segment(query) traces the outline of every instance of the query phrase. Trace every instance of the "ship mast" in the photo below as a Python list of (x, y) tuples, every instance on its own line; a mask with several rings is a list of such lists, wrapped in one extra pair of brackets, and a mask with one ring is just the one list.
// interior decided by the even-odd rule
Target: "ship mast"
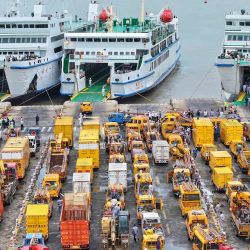
[(144, 23), (144, 15), (145, 11), (144, 0), (141, 0), (141, 23)]

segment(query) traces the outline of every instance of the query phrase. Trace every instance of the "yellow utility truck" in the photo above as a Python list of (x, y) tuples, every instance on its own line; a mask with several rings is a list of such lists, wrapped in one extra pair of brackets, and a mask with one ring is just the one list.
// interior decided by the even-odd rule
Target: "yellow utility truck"
[(228, 182), (233, 180), (233, 173), (231, 168), (227, 167), (216, 167), (213, 169), (212, 176), (212, 181), (215, 187), (216, 191), (225, 191)]
[(48, 239), (49, 231), (49, 205), (47, 204), (29, 204), (27, 205), (26, 216), (26, 233), (42, 233), (43, 237), (46, 239)]
[(217, 146), (213, 144), (203, 144), (201, 148), (201, 156), (205, 161), (207, 165), (210, 159), (210, 152), (215, 151), (217, 151)]
[(173, 186), (173, 193), (178, 196), (179, 196), (180, 192), (180, 185), (185, 182), (190, 182), (191, 180), (191, 173), (189, 168), (180, 168), (176, 167), (175, 169), (174, 167), (172, 180)]
[(249, 190), (246, 185), (245, 185), (240, 181), (230, 181), (227, 183), (226, 194), (227, 195), (229, 202), (231, 199), (231, 195), (238, 192), (245, 192), (249, 191)]
[(226, 151), (212, 151), (211, 153), (210, 151), (210, 156), (209, 165), (212, 171), (214, 168), (221, 167), (230, 167), (228, 168), (232, 169), (232, 156)]
[(235, 225), (236, 233), (237, 236), (245, 237), (249, 238), (250, 236), (250, 192), (248, 191), (246, 192), (236, 192), (231, 195), (230, 206), (230, 210), (232, 219)]
[(61, 188), (62, 188), (62, 185), (59, 174), (46, 174), (44, 177), (42, 184), (43, 188), (45, 188), (49, 191), (50, 195), (52, 198), (56, 198), (59, 197)]
[[(223, 232), (218, 232), (214, 229), (210, 228), (204, 228), (197, 226), (194, 230), (194, 234), (192, 248), (194, 250), (204, 250), (219, 249), (223, 250), (222, 246), (224, 245), (225, 241), (225, 235), (221, 233)], [(212, 245), (212, 249), (211, 247)]]
[(80, 105), (81, 113), (84, 114), (92, 114), (93, 110), (92, 103), (90, 102), (82, 102)]
[(212, 123), (209, 118), (198, 118), (200, 119), (195, 118), (193, 119), (192, 130), (192, 135), (195, 148), (196, 147), (201, 148), (203, 144), (214, 144), (214, 127)]
[(100, 148), (99, 141), (100, 141), (99, 137), (99, 133), (96, 131), (94, 130), (84, 129), (80, 131), (79, 140), (79, 144), (78, 157), (81, 158), (92, 158), (93, 162), (93, 168), (99, 168), (100, 164)]
[(189, 183), (182, 183), (182, 185), (180, 187), (180, 197), (179, 202), (182, 215), (182, 216), (186, 216), (189, 211), (194, 210), (198, 210), (202, 209), (201, 202), (201, 195), (200, 191), (197, 187), (196, 185), (191, 182), (187, 182)]
[(2, 150), (2, 160), (4, 167), (8, 168), (8, 164), (12, 164), (12, 168), (13, 168), (13, 164), (15, 164), (16, 174), (17, 179), (21, 179), (24, 178), (27, 167), (28, 169), (30, 158), (29, 139), (25, 137), (26, 138), (20, 137), (17, 137), (13, 138), (9, 138), (6, 143)]
[(144, 125), (149, 123), (149, 118), (147, 116), (139, 115), (140, 116), (135, 116), (131, 118), (131, 123), (136, 124), (138, 124), (141, 132), (143, 131), (143, 129)]
[(242, 141), (243, 139), (243, 125), (239, 122), (237, 120), (231, 119), (226, 119), (222, 121), (220, 127), (220, 138), (223, 143), (228, 146), (230, 145), (231, 141), (235, 140)]
[(73, 117), (67, 116), (63, 116), (65, 117), (59, 117), (55, 119), (54, 132), (54, 134), (55, 138), (59, 136), (59, 134), (63, 133), (63, 138), (69, 139), (68, 140), (68, 145), (69, 147), (73, 147), (74, 141), (74, 137), (73, 128), (74, 124)]
[(206, 214), (204, 210), (192, 210), (188, 212), (185, 224), (186, 224), (186, 228), (188, 233), (188, 236), (190, 240), (193, 240), (194, 234), (194, 229), (198, 226), (202, 228), (207, 228), (208, 226), (208, 219)]
[(78, 158), (76, 163), (76, 167), (75, 172), (78, 173), (90, 173), (91, 181), (92, 183), (93, 179), (93, 159), (91, 158)]
[(140, 195), (144, 194), (148, 194), (149, 188), (149, 186), (153, 184), (153, 181), (151, 176), (150, 173), (139, 173), (137, 174), (136, 174), (134, 178), (135, 178), (135, 182), (134, 187), (135, 196), (138, 197)]
[(247, 146), (245, 142), (242, 140), (232, 140), (230, 143), (229, 147), (231, 151), (232, 155), (233, 153), (234, 158), (237, 158), (237, 156), (240, 152), (244, 150), (244, 151), (247, 150)]

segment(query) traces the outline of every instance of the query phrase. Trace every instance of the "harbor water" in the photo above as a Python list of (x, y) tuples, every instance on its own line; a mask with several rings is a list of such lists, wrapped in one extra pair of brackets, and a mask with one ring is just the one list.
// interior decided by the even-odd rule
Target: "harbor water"
[[(155, 0), (153, 1), (145, 0), (145, 10), (148, 14), (151, 12), (156, 13), (164, 7), (170, 7), (179, 18), (179, 25), (182, 49), (182, 54), (180, 64), (172, 74), (160, 85), (156, 88), (142, 95), (122, 100), (123, 103), (133, 103), (156, 102), (160, 103), (168, 101), (172, 98), (191, 98), (195, 97), (204, 98), (223, 98), (218, 72), (214, 64), (216, 57), (220, 52), (221, 47), (224, 37), (224, 32), (225, 14), (235, 10), (239, 11), (243, 8), (250, 12), (250, 0), (207, 0), (207, 4), (202, 0), (190, 0), (186, 1), (180, 0), (169, 0), (165, 2), (161, 0)], [(47, 0), (42, 2), (47, 4), (47, 8), (56, 11), (61, 11), (64, 7), (71, 13), (76, 14), (80, 17), (86, 17), (89, 1), (85, 0), (74, 0), (73, 6), (69, 0), (59, 0), (49, 1)], [(129, 0), (125, 1), (111, 0), (117, 14), (120, 18), (124, 16), (139, 16), (140, 12), (140, 1)], [(50, 104), (51, 102), (47, 94), (45, 94), (25, 104)], [(26, 12), (31, 12), (32, 6), (37, 1), (29, 0), (20, 0), (21, 6), (21, 13), (24, 8)], [(67, 98), (59, 96), (59, 92), (54, 91), (51, 96), (54, 103), (62, 103)], [(0, 1), (2, 7), (0, 11), (2, 15), (8, 1)], [(104, 0), (98, 1), (100, 5), (106, 7), (111, 1)]]

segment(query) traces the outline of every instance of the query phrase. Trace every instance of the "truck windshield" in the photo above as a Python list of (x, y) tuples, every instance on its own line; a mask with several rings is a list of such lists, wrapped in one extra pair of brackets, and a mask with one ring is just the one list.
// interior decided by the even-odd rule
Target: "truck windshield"
[(213, 243), (209, 244), (205, 244), (205, 245), (204, 249), (209, 250), (219, 250), (219, 245), (216, 243)]
[(185, 196), (184, 194), (182, 200), (185, 201), (199, 201), (200, 199), (200, 195), (198, 194), (186, 194)]

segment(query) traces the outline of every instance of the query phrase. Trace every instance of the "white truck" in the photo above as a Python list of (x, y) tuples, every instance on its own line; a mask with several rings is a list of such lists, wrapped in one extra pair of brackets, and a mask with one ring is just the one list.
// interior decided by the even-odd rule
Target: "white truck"
[(119, 185), (119, 184), (123, 186), (124, 191), (128, 190), (127, 189), (127, 163), (109, 163), (108, 176), (108, 185), (111, 186), (115, 185)]
[(169, 145), (167, 141), (161, 140), (155, 140), (154, 142), (153, 140), (152, 153), (155, 164), (162, 163), (168, 163), (169, 161), (170, 156), (169, 153)]
[(73, 192), (76, 193), (86, 193), (90, 194), (91, 192), (91, 179), (90, 173), (73, 173)]
[(25, 136), (29, 139), (29, 141), (30, 155), (34, 156), (37, 150), (37, 145), (36, 136), (34, 135), (27, 135), (29, 136)]

